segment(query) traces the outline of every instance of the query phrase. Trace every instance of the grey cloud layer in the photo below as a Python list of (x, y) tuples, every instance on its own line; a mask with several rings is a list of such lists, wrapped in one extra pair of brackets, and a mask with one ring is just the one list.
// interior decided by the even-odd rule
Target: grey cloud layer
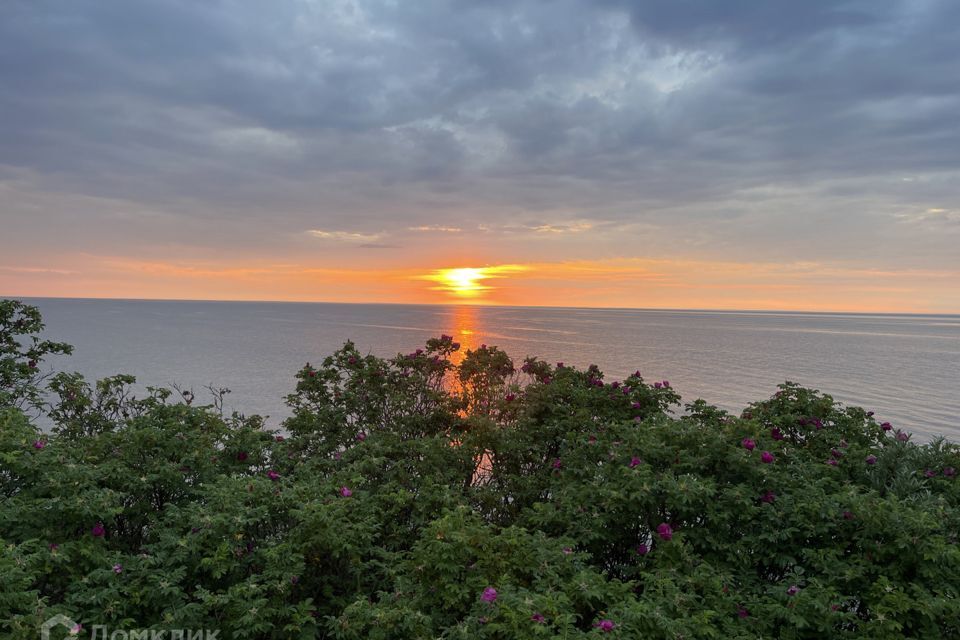
[[(956, 264), (957, 225), (944, 216), (931, 226), (921, 214), (929, 209), (960, 210), (960, 198), (952, 185), (960, 165), (960, 38), (960, 4), (949, 0), (764, 2), (731, 0), (409, 2), (10, 0), (0, 7), (0, 178), (7, 185), (0, 213), (28, 236), (80, 215), (73, 241), (117, 240), (136, 243), (143, 231), (178, 221), (160, 234), (190, 244), (199, 230), (230, 228), (206, 243), (260, 244), (267, 235), (278, 245), (311, 229), (399, 238), (412, 227), (569, 224), (586, 219), (621, 224), (625, 233), (594, 241), (623, 256), (668, 242), (685, 251), (844, 253), (860, 260), (880, 253), (892, 259)], [(77, 197), (107, 199), (138, 220), (118, 223), (117, 214), (69, 204)], [(644, 228), (643, 237), (630, 238), (631, 224)]]

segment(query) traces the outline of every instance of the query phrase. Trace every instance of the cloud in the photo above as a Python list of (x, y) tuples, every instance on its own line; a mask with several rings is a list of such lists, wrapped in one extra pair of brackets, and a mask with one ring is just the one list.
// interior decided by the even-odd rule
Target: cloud
[[(960, 4), (949, 0), (818, 0), (790, 3), (696, 0), (587, 0), (393, 3), (368, 0), (191, 3), (78, 0), (68, 3), (11, 1), (0, 9), (0, 211), (5, 231), (0, 248), (13, 261), (121, 246), (143, 254), (301, 259), (315, 251), (315, 239), (357, 248), (406, 247), (408, 252), (378, 252), (377, 258), (426, 255), (442, 232), (444, 251), (501, 262), (551, 259), (557, 245), (568, 257), (678, 255), (713, 261), (735, 253), (761, 260), (836, 259), (871, 267), (952, 268), (958, 264), (956, 224), (939, 224), (960, 208), (955, 186), (960, 178), (960, 90), (956, 72)], [(912, 210), (924, 224), (903, 224)]]
[(422, 225), (407, 228), (411, 231), (422, 232), (456, 233), (460, 233), (462, 229), (458, 227), (454, 227), (439, 225)]
[[(374, 234), (345, 231), (330, 231), (315, 229), (311, 229), (306, 232), (311, 236), (318, 239), (366, 243), (360, 246), (370, 246), (374, 244), (376, 240), (380, 239), (383, 234)], [(375, 245), (379, 247), (385, 245)]]

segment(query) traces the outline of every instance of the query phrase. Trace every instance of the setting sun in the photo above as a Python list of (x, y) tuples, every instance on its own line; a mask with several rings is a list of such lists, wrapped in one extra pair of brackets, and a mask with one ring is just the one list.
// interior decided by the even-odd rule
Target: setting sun
[(494, 278), (500, 278), (509, 273), (522, 271), (526, 268), (519, 265), (501, 265), (488, 267), (468, 267), (439, 269), (420, 278), (437, 283), (432, 289), (447, 293), (458, 299), (465, 299), (476, 300), (495, 288), (482, 282)]
[(483, 291), (490, 288), (479, 283), (480, 281), (489, 277), (482, 269), (472, 268), (457, 268), (451, 269), (443, 270), (441, 276), (445, 285), (444, 289), (462, 297), (474, 297)]

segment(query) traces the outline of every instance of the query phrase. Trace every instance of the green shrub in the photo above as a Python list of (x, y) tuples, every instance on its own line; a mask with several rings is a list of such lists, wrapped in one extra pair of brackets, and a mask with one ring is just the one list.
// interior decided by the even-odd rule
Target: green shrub
[[(359, 353), (350, 342), (319, 365), (302, 368), (282, 432), (267, 431), (258, 417), (223, 416), (217, 404), (172, 401), (177, 395), (158, 388), (137, 399), (130, 376), (116, 376), (91, 385), (76, 374), (39, 375), (27, 361), (70, 348), (35, 338), (41, 324), (35, 308), (3, 301), (0, 319), (0, 633), (10, 638), (35, 638), (41, 621), (62, 613), (90, 629), (218, 629), (223, 638), (772, 638), (960, 638), (959, 448), (942, 440), (921, 444), (824, 394), (790, 384), (735, 417), (700, 400), (685, 407), (668, 383), (647, 384), (638, 374), (609, 383), (595, 366), (585, 371), (529, 359), (517, 370), (503, 351), (485, 346), (451, 362), (460, 346), (444, 335), (422, 349), (387, 360)], [(54, 428), (42, 433), (23, 410), (42, 408)]]

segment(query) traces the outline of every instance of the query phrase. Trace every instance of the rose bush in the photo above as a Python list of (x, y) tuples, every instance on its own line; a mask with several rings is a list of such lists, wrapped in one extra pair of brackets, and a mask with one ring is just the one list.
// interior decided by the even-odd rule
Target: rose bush
[[(42, 325), (35, 308), (5, 301), (0, 309), (0, 628), (3, 638), (35, 638), (41, 622), (60, 612), (90, 629), (218, 629), (224, 638), (816, 638), (960, 638), (959, 448), (943, 440), (917, 444), (860, 409), (841, 406), (826, 394), (788, 384), (735, 417), (700, 400), (685, 406), (669, 383), (648, 384), (639, 373), (609, 383), (596, 366), (585, 370), (528, 359), (517, 369), (504, 352), (485, 345), (452, 362), (460, 346), (445, 335), (414, 352), (386, 360), (361, 353), (350, 343), (320, 363), (300, 370), (282, 434), (265, 429), (260, 418), (229, 415), (158, 388), (137, 399), (127, 375), (90, 384), (75, 374), (41, 375), (42, 356), (69, 348), (37, 338)], [(25, 409), (41, 410), (54, 427), (43, 433)]]

